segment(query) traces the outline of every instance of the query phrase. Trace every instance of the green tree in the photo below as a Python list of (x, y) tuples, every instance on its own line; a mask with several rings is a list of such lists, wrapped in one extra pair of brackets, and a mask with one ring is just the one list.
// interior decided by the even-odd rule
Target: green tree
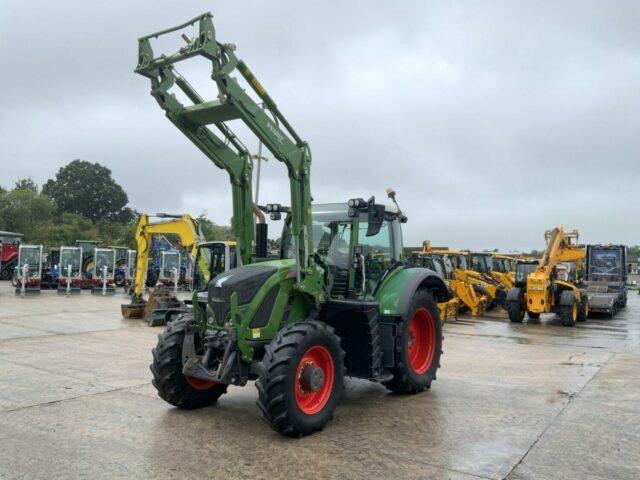
[(24, 178), (17, 181), (15, 184), (14, 190), (29, 190), (37, 193), (38, 191), (38, 187), (36, 183), (29, 177), (28, 178)]
[(206, 240), (211, 241), (215, 240), (226, 241), (234, 240), (231, 230), (229, 227), (220, 226), (215, 224), (206, 214), (202, 213), (197, 218), (201, 230)]
[(57, 173), (55, 179), (50, 179), (44, 184), (42, 192), (54, 199), (60, 212), (75, 213), (80, 214), (94, 222), (103, 221), (112, 221), (129, 222), (134, 214), (127, 206), (128, 197), (124, 190), (111, 176), (111, 170), (99, 164), (76, 159), (60, 169)]
[(0, 210), (0, 230), (5, 230), (18, 232), (25, 234), (25, 241), (33, 241), (34, 234), (39, 227), (46, 224), (51, 221), (56, 211), (56, 206), (54, 201), (46, 195), (39, 193), (28, 188), (17, 188), (7, 193), (3, 194), (0, 200), (2, 207)]

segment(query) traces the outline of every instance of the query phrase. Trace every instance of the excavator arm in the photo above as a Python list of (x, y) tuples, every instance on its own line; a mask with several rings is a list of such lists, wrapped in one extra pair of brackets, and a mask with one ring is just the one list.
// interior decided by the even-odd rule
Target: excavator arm
[[(280, 111), (275, 103), (244, 62), (236, 57), (234, 45), (217, 42), (211, 14), (206, 13), (183, 24), (139, 38), (138, 65), (135, 72), (149, 78), (152, 85), (151, 93), (165, 111), (168, 118), (217, 166), (226, 170), (230, 177), (233, 194), (233, 228), (244, 264), (250, 262), (254, 237), (252, 190), (252, 162), (247, 150), (225, 122), (240, 119), (278, 160), (286, 164), (290, 183), (291, 207), (291, 231), (296, 244), (297, 276), (299, 287), (305, 290), (303, 276), (309, 272), (312, 239), (310, 234), (311, 212), (310, 173), (311, 155), (308, 145), (298, 135)], [(215, 100), (204, 100), (175, 69), (175, 64), (196, 56), (204, 57), (211, 65), (211, 77), (217, 86), (218, 94)], [(171, 55), (154, 56), (150, 41), (163, 35), (197, 25), (198, 34), (192, 38), (181, 35), (187, 44)], [(239, 74), (263, 103), (264, 109), (251, 97), (231, 74)], [(193, 104), (184, 106), (170, 91), (174, 86), (178, 87)]]
[(156, 216), (163, 219), (169, 219), (156, 222), (151, 222), (148, 214), (141, 214), (135, 234), (137, 245), (137, 255), (134, 290), (131, 304), (122, 306), (122, 312), (125, 318), (138, 318), (142, 315), (146, 302), (142, 299), (142, 294), (152, 241), (152, 236), (160, 234), (174, 234), (178, 236), (183, 246), (195, 257), (198, 243), (204, 242), (197, 221), (187, 214), (177, 215), (157, 214)]

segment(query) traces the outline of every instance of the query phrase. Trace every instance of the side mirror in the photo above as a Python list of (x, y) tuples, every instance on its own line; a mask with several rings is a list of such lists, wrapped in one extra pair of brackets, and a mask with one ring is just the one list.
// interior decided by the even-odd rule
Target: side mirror
[(378, 234), (383, 224), (385, 211), (385, 207), (382, 205), (377, 205), (371, 202), (368, 207), (368, 226), (366, 234), (367, 237), (374, 236)]

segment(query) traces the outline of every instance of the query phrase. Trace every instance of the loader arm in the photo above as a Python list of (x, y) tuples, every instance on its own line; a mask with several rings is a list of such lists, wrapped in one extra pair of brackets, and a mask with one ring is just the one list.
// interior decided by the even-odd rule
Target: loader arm
[[(311, 216), (310, 170), (311, 156), (308, 145), (298, 135), (280, 111), (275, 103), (244, 62), (234, 55), (235, 45), (217, 43), (211, 13), (206, 13), (180, 25), (139, 38), (139, 54), (136, 72), (151, 79), (152, 87), (151, 93), (165, 111), (168, 118), (218, 166), (229, 173), (233, 192), (233, 228), (244, 263), (249, 263), (254, 239), (252, 189), (252, 164), (250, 155), (225, 122), (240, 119), (276, 158), (286, 165), (290, 182), (291, 210), (291, 230), (296, 246), (296, 269), (298, 289), (312, 293), (319, 299), (317, 284), (318, 274), (311, 259), (312, 241), (310, 232)], [(217, 86), (218, 94), (216, 100), (205, 100), (174, 70), (177, 63), (196, 56), (204, 57), (211, 65), (211, 77)], [(173, 54), (154, 57), (150, 39), (197, 25), (199, 34), (193, 38), (183, 37), (187, 44)], [(236, 73), (242, 77), (264, 105), (264, 110), (231, 75)], [(176, 85), (192, 103), (183, 106), (169, 90)], [(309, 283), (305, 284), (305, 275), (311, 275)], [(208, 126), (215, 126), (216, 133)]]

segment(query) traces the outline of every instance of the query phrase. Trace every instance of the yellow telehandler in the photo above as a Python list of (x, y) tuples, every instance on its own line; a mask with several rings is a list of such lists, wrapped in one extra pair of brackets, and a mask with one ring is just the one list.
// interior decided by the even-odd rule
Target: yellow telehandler
[[(587, 294), (580, 289), (582, 273), (582, 263), (585, 256), (585, 249), (578, 244), (579, 235), (577, 231), (565, 232), (562, 225), (545, 232), (546, 247), (541, 259), (535, 262), (521, 262), (516, 266), (515, 285), (507, 294), (507, 308), (510, 320), (519, 323), (523, 321), (525, 313), (531, 318), (536, 319), (543, 313), (557, 313), (564, 326), (575, 326), (576, 321), (586, 321), (589, 309)], [(564, 279), (559, 278), (558, 269), (561, 264), (570, 264), (571, 268), (566, 265), (562, 265), (566, 275)]]

